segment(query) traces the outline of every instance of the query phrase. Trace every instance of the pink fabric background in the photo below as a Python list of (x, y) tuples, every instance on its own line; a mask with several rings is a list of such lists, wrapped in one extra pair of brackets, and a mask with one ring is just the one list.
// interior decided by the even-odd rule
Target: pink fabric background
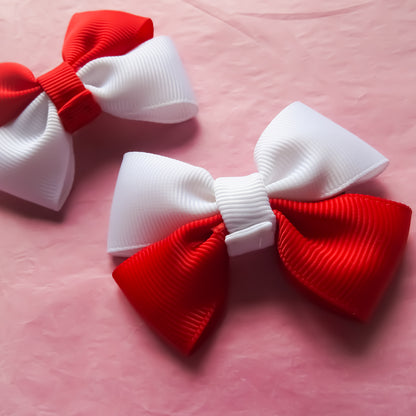
[(416, 102), (416, 5), (414, 0), (267, 0), (107, 1), (31, 0), (13, 2), (0, 0), (0, 60), (24, 63), (38, 75), (60, 63), (60, 49), (67, 24), (73, 12), (102, 8), (119, 9), (153, 18), (156, 35), (171, 35), (190, 74), (200, 105), (198, 119), (174, 126), (127, 122), (104, 115), (75, 135), (76, 178), (72, 192), (61, 213), (54, 213), (1, 193), (0, 199), (0, 415), (141, 415), (145, 416), (272, 415), (416, 415), (416, 297), (415, 224), (411, 230), (406, 255), (394, 281), (370, 324), (364, 325), (343, 319), (309, 302), (278, 275), (272, 250), (233, 260), (228, 312), (214, 336), (191, 358), (182, 358), (163, 343), (143, 324), (110, 277), (116, 262), (106, 252), (108, 218), (114, 186), (123, 153), (132, 149), (170, 156), (208, 169), (215, 177), (250, 174), (254, 170), (253, 149), (260, 133), (280, 110), (294, 100), (302, 101), (363, 138), (392, 160), (388, 169), (377, 179), (357, 190), (401, 201), (415, 208)]

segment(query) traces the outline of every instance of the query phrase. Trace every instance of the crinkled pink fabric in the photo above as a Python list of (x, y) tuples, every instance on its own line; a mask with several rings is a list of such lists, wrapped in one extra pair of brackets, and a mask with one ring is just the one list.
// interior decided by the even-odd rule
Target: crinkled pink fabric
[(344, 319), (308, 301), (280, 275), (272, 249), (232, 260), (230, 296), (227, 313), (217, 332), (190, 358), (181, 357), (154, 335), (136, 314), (110, 276), (117, 261), (106, 254), (108, 220), (113, 191), (122, 156), (127, 151), (146, 151), (173, 157), (208, 169), (216, 177), (248, 174), (254, 172), (253, 149), (259, 135), (275, 115), (292, 101), (300, 100), (360, 136), (392, 161), (388, 169), (378, 179), (355, 190), (403, 202), (415, 209), (416, 105), (416, 8), (413, 0), (295, 0), (240, 1), (234, 0), (139, 1), (77, 0), (11, 2), (0, 0), (0, 61), (20, 61), (39, 75), (59, 64), (63, 36), (72, 13), (88, 9), (118, 9), (153, 18), (156, 34), (172, 36), (193, 83), (201, 108), (197, 119), (173, 126), (131, 122), (103, 115), (75, 135), (76, 180), (71, 194), (61, 213), (54, 213), (2, 193), (0, 199), (0, 415), (51, 415), (236, 416), (409, 415), (416, 414), (416, 304), (415, 225), (411, 229), (406, 255), (391, 287), (370, 323), (362, 324)]

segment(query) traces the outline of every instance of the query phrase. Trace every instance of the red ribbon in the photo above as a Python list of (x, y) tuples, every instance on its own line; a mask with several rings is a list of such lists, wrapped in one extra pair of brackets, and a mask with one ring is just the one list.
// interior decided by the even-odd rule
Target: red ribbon
[(71, 133), (88, 123), (100, 114), (101, 109), (92, 96), (75, 73), (88, 62), (101, 57), (123, 55), (153, 37), (153, 24), (150, 19), (118, 11), (103, 11), (82, 12), (73, 16), (67, 30), (62, 51), (63, 63), (54, 69), (36, 79), (29, 69), (17, 63), (0, 63), (0, 127), (17, 117), (42, 91), (46, 92), (55, 105), (63, 125), (66, 130)]
[[(409, 231), (411, 214), (410, 208), (402, 204), (366, 195), (345, 194), (328, 200), (317, 202), (300, 202), (278, 199), (269, 200), (277, 219), (276, 248), (283, 265), (291, 279), (301, 288), (320, 302), (339, 312), (360, 320), (368, 319), (386, 288), (403, 253)], [(113, 277), (132, 304), (147, 322), (152, 327), (183, 353), (190, 354), (224, 308), (228, 286), (228, 256), (225, 241), (227, 231), (220, 215), (212, 217), (187, 224), (164, 239), (143, 249), (128, 259), (115, 269)]]

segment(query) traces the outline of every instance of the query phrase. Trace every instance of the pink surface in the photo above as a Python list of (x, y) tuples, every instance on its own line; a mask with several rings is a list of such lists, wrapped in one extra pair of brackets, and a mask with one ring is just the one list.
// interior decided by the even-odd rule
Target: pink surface
[(254, 170), (253, 149), (258, 137), (269, 121), (288, 103), (299, 99), (363, 138), (392, 160), (389, 168), (377, 179), (357, 190), (403, 202), (415, 208), (416, 101), (416, 7), (414, 1), (293, 0), (243, 1), (230, 0), (144, 1), (76, 1), (72, 0), (11, 2), (0, 0), (0, 61), (17, 61), (28, 66), (38, 75), (59, 63), (62, 40), (72, 13), (86, 9), (111, 8), (148, 16), (154, 20), (156, 34), (171, 35), (182, 57), (201, 105), (197, 119), (173, 127), (123, 121), (104, 115), (75, 135), (77, 172), (74, 188), (61, 213), (54, 213), (1, 193), (0, 198), (0, 415), (199, 415), (411, 415), (416, 413), (416, 297), (415, 226), (411, 230), (406, 255), (394, 282), (370, 324), (365, 325), (343, 319), (310, 303), (279, 275), (272, 250), (233, 260), (229, 309), (218, 331), (190, 358), (182, 358), (163, 343), (143, 324), (110, 277), (116, 261), (106, 254), (108, 218), (114, 186), (123, 153), (130, 150), (150, 151), (173, 157), (207, 168), (215, 177), (250, 174)]

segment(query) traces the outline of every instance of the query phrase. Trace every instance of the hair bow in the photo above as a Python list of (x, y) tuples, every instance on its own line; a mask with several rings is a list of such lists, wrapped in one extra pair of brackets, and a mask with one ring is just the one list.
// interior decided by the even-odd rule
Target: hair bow
[(74, 174), (74, 159), (71, 134), (94, 119), (103, 111), (121, 118), (164, 123), (177, 123), (191, 118), (197, 113), (197, 105), (190, 83), (174, 45), (167, 36), (153, 38), (153, 24), (150, 19), (116, 11), (96, 11), (74, 14), (67, 29), (62, 53), (63, 61), (59, 66), (36, 79), (30, 70), (16, 63), (0, 63), (0, 190), (58, 211), (65, 201), (72, 186)]
[(114, 255), (131, 256), (114, 270), (113, 277), (132, 304), (149, 324), (184, 353), (190, 353), (202, 335), (224, 306), (227, 292), (227, 273), (228, 257), (274, 245), (284, 267), (293, 281), (323, 303), (340, 312), (361, 320), (368, 318), (388, 284), (405, 247), (410, 224), (411, 210), (405, 205), (375, 197), (355, 194), (340, 194), (351, 185), (365, 181), (379, 174), (389, 164), (386, 158), (355, 135), (301, 103), (297, 102), (286, 107), (266, 128), (256, 145), (254, 155), (258, 171), (248, 176), (213, 179), (205, 169), (160, 156), (143, 153), (128, 153), (124, 156), (115, 191), (111, 213), (107, 250)]

